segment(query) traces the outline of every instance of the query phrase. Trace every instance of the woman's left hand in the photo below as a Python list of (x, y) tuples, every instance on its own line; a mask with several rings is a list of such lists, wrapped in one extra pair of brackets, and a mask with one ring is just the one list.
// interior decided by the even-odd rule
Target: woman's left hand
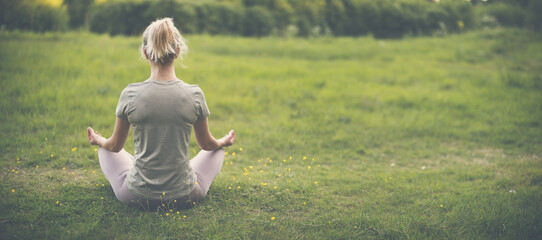
[(87, 133), (90, 144), (95, 145), (100, 145), (100, 142), (104, 142), (102, 141), (105, 140), (105, 138), (101, 136), (98, 132), (94, 130), (90, 127), (87, 128)]

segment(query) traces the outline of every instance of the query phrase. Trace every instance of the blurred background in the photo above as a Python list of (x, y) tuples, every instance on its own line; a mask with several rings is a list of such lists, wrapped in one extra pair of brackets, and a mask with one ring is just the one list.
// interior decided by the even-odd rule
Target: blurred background
[(287, 37), (295, 36), (310, 37), (331, 35), (336, 36), (356, 36), (371, 35), (377, 38), (399, 38), (405, 36), (432, 35), (442, 35), (474, 29), (499, 27), (497, 26), (526, 28), (538, 31), (542, 30), (542, 0), (389, 0), (196, 0), (161, 0), (157, 1), (145, 0), (0, 0), (0, 28), (10, 30), (19, 29), (37, 31), (64, 31), (75, 29), (114, 35), (139, 35), (153, 19), (169, 16), (173, 17), (183, 33), (196, 34), (253, 36), (258, 37), (272, 35)]

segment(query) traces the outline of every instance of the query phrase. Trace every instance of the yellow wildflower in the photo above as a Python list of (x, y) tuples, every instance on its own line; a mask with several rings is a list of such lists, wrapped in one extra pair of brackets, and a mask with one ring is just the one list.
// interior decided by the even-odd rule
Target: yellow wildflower
[(289, 156), (290, 161), (292, 158), (292, 156)]
[(39, 168), (38, 164), (37, 166), (36, 164), (36, 168)]
[(239, 151), (243, 151), (243, 148), (239, 148)]
[(316, 182), (315, 180), (314, 184), (318, 184), (317, 180)]
[(105, 198), (101, 197), (102, 200)]
[(63, 167), (62, 170), (65, 170), (67, 168)]
[(10, 191), (15, 192), (15, 190), (13, 189)]
[(305, 156), (304, 155), (303, 160), (306, 160), (308, 158)]
[(186, 218), (188, 216), (184, 215), (183, 218)]
[(232, 152), (232, 156), (235, 156), (237, 154), (234, 152)]
[(97, 152), (99, 150), (96, 148), (94, 148), (94, 151)]
[(271, 217), (271, 220), (275, 220), (275, 217)]
[(236, 187), (239, 189), (242, 187), (238, 186)]
[(260, 170), (260, 173), (263, 173), (263, 170)]
[(225, 155), (228, 155), (228, 152), (225, 152)]
[(54, 157), (54, 155), (52, 154), (49, 156)]
[(166, 216), (169, 216), (169, 213), (166, 213)]
[(441, 203), (440, 207), (443, 208), (443, 205)]
[(230, 187), (232, 186), (228, 187), (229, 190), (233, 189)]
[(263, 186), (267, 186), (269, 184), (266, 182), (261, 182), (262, 187)]
[(311, 166), (306, 167), (309, 169), (311, 169)]
[(92, 171), (92, 173), (95, 173), (95, 171)]
[(73, 153), (74, 150), (75, 152), (77, 148), (75, 147), (71, 149)]
[(283, 159), (283, 162), (286, 162), (286, 159)]

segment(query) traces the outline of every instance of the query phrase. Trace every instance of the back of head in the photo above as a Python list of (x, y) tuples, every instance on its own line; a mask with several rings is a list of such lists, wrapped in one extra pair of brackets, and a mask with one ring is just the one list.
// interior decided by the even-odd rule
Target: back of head
[(159, 19), (151, 23), (144, 32), (142, 42), (140, 49), (142, 56), (145, 57), (153, 63), (160, 65), (166, 65), (172, 62), (178, 56), (181, 60), (188, 51), (186, 41), (181, 35), (178, 29), (175, 27), (171, 18), (162, 18), (164, 19)]

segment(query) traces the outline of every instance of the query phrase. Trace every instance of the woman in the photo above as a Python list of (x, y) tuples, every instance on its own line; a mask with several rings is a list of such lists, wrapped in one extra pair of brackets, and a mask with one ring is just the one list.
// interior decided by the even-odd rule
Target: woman
[[(185, 83), (176, 77), (174, 67), (175, 59), (183, 56), (188, 50), (186, 43), (170, 18), (158, 19), (149, 25), (143, 34), (143, 39), (140, 49), (142, 55), (149, 61), (151, 70), (150, 78), (142, 82), (128, 85), (121, 94), (116, 110), (116, 121), (113, 134), (108, 140), (89, 127), (87, 133), (91, 144), (100, 146), (98, 150), (99, 162), (102, 170), (110, 183), (117, 198), (123, 203), (152, 207), (170, 204), (182, 207), (188, 207), (203, 199), (214, 179), (220, 170), (224, 159), (223, 147), (232, 145), (235, 139), (235, 133), (232, 129), (226, 136), (217, 140), (210, 134), (207, 117), (209, 112), (202, 90), (198, 86)], [(192, 128), (194, 129), (196, 141), (203, 150), (190, 161), (188, 154), (189, 141)], [(130, 124), (133, 128), (135, 150), (134, 157), (126, 152), (123, 148), (129, 133)]]

